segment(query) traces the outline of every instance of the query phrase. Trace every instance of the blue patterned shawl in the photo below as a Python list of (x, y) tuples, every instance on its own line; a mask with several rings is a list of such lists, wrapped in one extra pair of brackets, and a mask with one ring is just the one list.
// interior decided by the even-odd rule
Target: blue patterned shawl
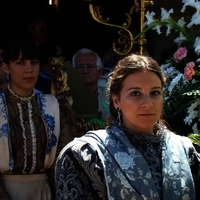
[(104, 170), (104, 174), (107, 187), (108, 198), (109, 200), (120, 199), (155, 200), (177, 200), (181, 199), (186, 200), (195, 200), (195, 193), (194, 184), (189, 162), (189, 151), (194, 148), (189, 138), (180, 136), (166, 130), (163, 130), (164, 138), (164, 144), (162, 148), (162, 197), (160, 198), (153, 181), (148, 165), (140, 152), (135, 148), (133, 146), (127, 138), (122, 130), (117, 127), (113, 126), (105, 130), (101, 130), (89, 132), (84, 136), (80, 138), (76, 138), (74, 142), (81, 140), (86, 141), (95, 147), (103, 164)]

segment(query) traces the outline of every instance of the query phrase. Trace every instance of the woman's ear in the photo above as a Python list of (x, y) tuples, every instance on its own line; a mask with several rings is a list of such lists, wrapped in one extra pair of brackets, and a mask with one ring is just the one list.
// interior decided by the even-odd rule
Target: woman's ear
[(120, 107), (119, 104), (120, 104), (119, 101), (119, 97), (116, 95), (112, 95), (112, 98), (113, 104), (115, 108), (116, 109)]
[(9, 69), (9, 65), (8, 65), (4, 62), (3, 61), (2, 66), (3, 68), (6, 73), (9, 74), (10, 73)]

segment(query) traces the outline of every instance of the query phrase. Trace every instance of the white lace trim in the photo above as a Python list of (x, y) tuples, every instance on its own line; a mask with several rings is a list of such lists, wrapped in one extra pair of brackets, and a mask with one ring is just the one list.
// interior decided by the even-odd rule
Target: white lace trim
[[(28, 109), (29, 121), (31, 134), (32, 144), (32, 166), (29, 173), (33, 173), (36, 167), (36, 150), (37, 146), (36, 141), (35, 127), (33, 122), (32, 113), (33, 108), (31, 103), (29, 101), (28, 103)], [(20, 124), (22, 128), (23, 141), (24, 155), (24, 163), (23, 174), (24, 174), (28, 173), (25, 171), (27, 167), (27, 140), (25, 131), (23, 115), (22, 110), (22, 105), (19, 103), (17, 103), (17, 104), (19, 111)]]
[(36, 165), (36, 151), (37, 145), (36, 140), (35, 127), (33, 123), (33, 114), (32, 116), (33, 111), (32, 113), (33, 107), (32, 105), (29, 101), (28, 103), (29, 119), (30, 128), (31, 130), (32, 146), (32, 166), (30, 172), (31, 173), (33, 173), (35, 169)]
[(14, 93), (15, 92), (11, 89), (9, 83), (8, 85), (8, 89), (12, 94), (13, 95), (17, 98), (21, 100), (22, 101), (30, 101), (33, 96), (35, 96), (35, 92), (32, 93), (31, 96), (27, 97), (21, 97)]
[(28, 103), (29, 119), (30, 128), (32, 141), (32, 166), (30, 172), (31, 173), (33, 173), (36, 167), (36, 147), (37, 149), (36, 139), (35, 128), (32, 117), (32, 112), (33, 108), (31, 103), (29, 101)]
[(22, 111), (22, 107), (20, 103), (17, 103), (18, 108), (19, 110), (19, 114), (20, 124), (22, 128), (23, 141), (24, 145), (23, 143), (24, 151), (24, 163), (23, 174), (26, 174), (25, 170), (27, 166), (27, 147), (26, 142), (27, 138), (26, 140), (25, 130), (23, 116)]

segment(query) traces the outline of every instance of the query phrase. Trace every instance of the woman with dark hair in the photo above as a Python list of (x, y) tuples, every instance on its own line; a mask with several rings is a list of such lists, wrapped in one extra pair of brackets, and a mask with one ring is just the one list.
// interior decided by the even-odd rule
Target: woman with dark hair
[(58, 157), (56, 164), (56, 200), (71, 199), (75, 200), (84, 199), (100, 199), (109, 200), (114, 199), (118, 200), (123, 199), (144, 199), (163, 200), (196, 199), (195, 194), (195, 181), (198, 174), (200, 157), (189, 138), (177, 135), (170, 131), (165, 123), (161, 118), (163, 102), (163, 86), (165, 79), (162, 74), (160, 67), (156, 61), (150, 57), (132, 54), (124, 58), (118, 62), (109, 80), (108, 85), (109, 103), (110, 113), (114, 121), (113, 125), (108, 126), (105, 130), (89, 131), (84, 136), (75, 139), (64, 148)]
[(55, 192), (54, 187), (54, 169), (56, 156), (65, 145), (78, 135), (75, 126), (65, 117), (59, 117), (66, 109), (61, 109), (55, 96), (48, 94), (44, 94), (34, 88), (38, 78), (41, 57), (37, 46), (33, 41), (25, 37), (12, 37), (5, 46), (3, 68), (9, 78), (8, 88), (4, 92), (0, 93), (0, 177), (0, 199), (25, 200), (47, 200), (54, 199)]

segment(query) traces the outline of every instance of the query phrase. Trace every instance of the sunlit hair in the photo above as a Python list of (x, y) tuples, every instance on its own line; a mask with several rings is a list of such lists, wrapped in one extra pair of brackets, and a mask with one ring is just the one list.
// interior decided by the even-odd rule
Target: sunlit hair
[(120, 93), (122, 89), (124, 80), (125, 80), (128, 75), (141, 71), (149, 71), (153, 72), (158, 76), (161, 81), (162, 86), (162, 88), (165, 82), (165, 79), (163, 75), (160, 67), (158, 63), (152, 58), (147, 56), (143, 56), (134, 54), (132, 54), (125, 57), (119, 61), (114, 69), (113, 73), (110, 76), (108, 82), (107, 91), (109, 99), (109, 104), (110, 114), (114, 120), (117, 120), (118, 113), (114, 106), (112, 98), (112, 95), (120, 96)]
[(41, 56), (38, 48), (34, 41), (30, 38), (28, 37), (18, 36), (14, 36), (10, 38), (9, 38), (5, 45), (4, 50), (4, 62), (8, 65), (10, 61), (14, 61), (18, 59), (21, 52), (22, 56), (21, 59), (28, 60), (36, 59), (40, 61)]
[(90, 53), (95, 55), (97, 60), (96, 62), (96, 66), (99, 68), (103, 68), (102, 62), (100, 56), (95, 52), (90, 49), (86, 48), (83, 48), (79, 50), (73, 55), (72, 60), (72, 66), (75, 67), (76, 65), (76, 59), (78, 55), (83, 54), (90, 54)]

